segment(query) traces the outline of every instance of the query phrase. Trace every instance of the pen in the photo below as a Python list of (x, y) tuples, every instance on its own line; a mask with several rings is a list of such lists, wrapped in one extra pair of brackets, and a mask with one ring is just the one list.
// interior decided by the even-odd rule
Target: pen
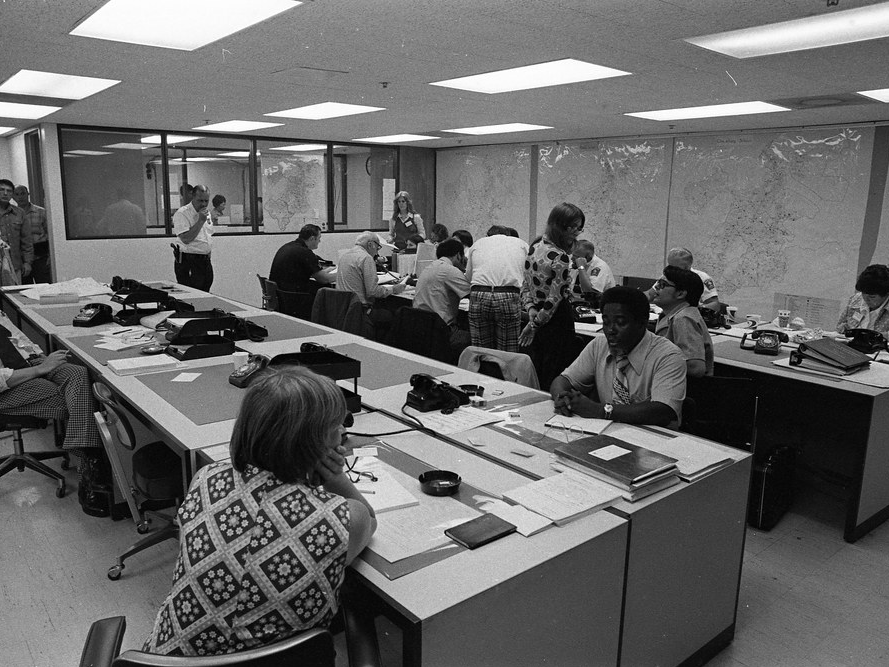
[(112, 334), (110, 335), (119, 335), (124, 333), (129, 332), (133, 330), (132, 328), (126, 328), (128, 329), (123, 329)]
[(371, 490), (359, 489), (360, 493), (368, 495), (375, 495), (375, 491), (373, 490)]

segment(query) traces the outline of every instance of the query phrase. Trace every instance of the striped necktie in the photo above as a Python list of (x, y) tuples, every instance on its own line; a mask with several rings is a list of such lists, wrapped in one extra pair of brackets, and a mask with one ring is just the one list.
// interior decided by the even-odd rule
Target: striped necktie
[(626, 374), (626, 369), (629, 364), (629, 359), (625, 356), (617, 356), (615, 364), (615, 372), (613, 377), (612, 390), (612, 401), (616, 404), (629, 404), (631, 403)]

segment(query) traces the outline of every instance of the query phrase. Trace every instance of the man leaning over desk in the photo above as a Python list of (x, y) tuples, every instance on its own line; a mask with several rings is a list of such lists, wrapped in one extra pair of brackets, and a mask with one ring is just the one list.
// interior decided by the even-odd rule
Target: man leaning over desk
[(595, 337), (568, 368), (554, 380), (550, 388), (555, 412), (559, 414), (604, 419), (633, 424), (647, 424), (678, 428), (686, 387), (686, 362), (679, 348), (669, 341), (647, 330), (649, 304), (644, 292), (633, 288), (618, 286), (604, 291), (601, 302), (603, 335)]

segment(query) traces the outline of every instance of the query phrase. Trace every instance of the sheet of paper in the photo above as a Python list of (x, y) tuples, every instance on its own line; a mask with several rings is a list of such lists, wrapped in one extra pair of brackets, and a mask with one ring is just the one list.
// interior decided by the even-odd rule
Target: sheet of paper
[(408, 414), (414, 415), (422, 422), (424, 426), (444, 435), (449, 435), (479, 427), (488, 424), (496, 423), (502, 421), (503, 417), (496, 413), (490, 413), (480, 409), (469, 406), (462, 406), (450, 414), (444, 414), (440, 411), (420, 412), (411, 408), (406, 408)]
[(200, 377), (201, 373), (191, 372), (184, 372), (171, 379), (171, 382), (192, 382)]
[[(409, 490), (395, 477), (402, 474), (374, 457), (360, 457), (356, 460), (347, 458), (355, 470), (372, 473), (376, 480), (361, 476), (355, 485), (359, 492), (363, 494), (376, 513), (400, 510), (408, 507), (417, 505), (420, 500), (416, 497), (422, 493), (418, 488), (416, 495)], [(417, 487), (416, 483), (410, 479), (411, 486)]]
[(631, 451), (616, 445), (609, 445), (589, 452), (591, 455), (606, 461), (614, 459), (629, 453)]
[(517, 526), (517, 532), (526, 537), (528, 537), (553, 524), (551, 520), (526, 508), (521, 505), (511, 505), (499, 502), (490, 507), (487, 511)]

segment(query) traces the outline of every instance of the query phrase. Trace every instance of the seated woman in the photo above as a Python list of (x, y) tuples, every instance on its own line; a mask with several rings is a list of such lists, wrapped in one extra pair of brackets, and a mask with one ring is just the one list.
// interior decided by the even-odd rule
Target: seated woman
[(861, 328), (874, 330), (889, 338), (889, 309), (886, 304), (889, 300), (889, 268), (885, 265), (870, 265), (864, 269), (858, 277), (855, 286), (856, 292), (850, 298), (838, 321), (837, 332), (844, 333), (851, 329)]
[(329, 626), (337, 611), (346, 568), (364, 548), (377, 526), (373, 511), (343, 471), (342, 443), (346, 408), (342, 392), (332, 380), (301, 367), (265, 370), (248, 388), (233, 429), (230, 447), (231, 461), (212, 464), (198, 470), (178, 514), (181, 531), (180, 547), (171, 590), (162, 605), (143, 650), (156, 654), (213, 655), (232, 653), (275, 642), (308, 629)]
[(436, 245), (448, 239), (450, 235), (446, 226), (440, 223), (432, 226), (429, 241)]
[(707, 326), (698, 308), (704, 286), (700, 277), (692, 271), (669, 265), (663, 269), (663, 275), (654, 285), (655, 296), (652, 302), (663, 309), (655, 327), (655, 333), (673, 342), (681, 351), (686, 361), (687, 377), (700, 377), (706, 375), (713, 375), (714, 359), (711, 337)]
[(418, 246), (426, 241), (420, 234), (414, 234), (409, 236), (406, 240), (406, 244), (404, 252), (407, 254), (416, 254)]

